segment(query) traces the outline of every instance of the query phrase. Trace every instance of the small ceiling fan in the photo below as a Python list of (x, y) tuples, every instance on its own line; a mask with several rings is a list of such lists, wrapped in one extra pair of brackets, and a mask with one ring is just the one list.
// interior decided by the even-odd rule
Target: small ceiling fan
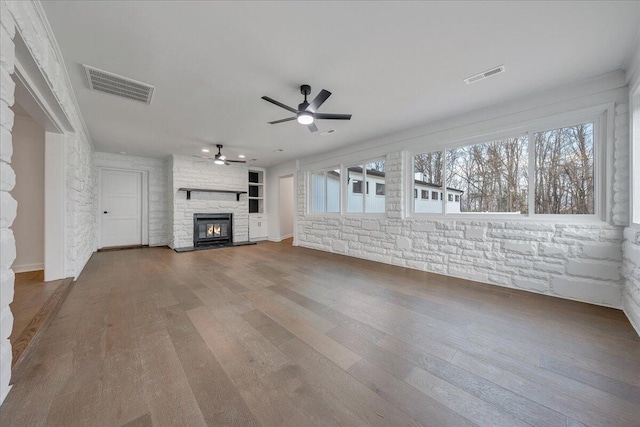
[(304, 94), (304, 101), (298, 105), (297, 110), (266, 96), (261, 97), (265, 100), (289, 111), (297, 115), (296, 116), (267, 123), (272, 124), (276, 124), (296, 120), (301, 124), (306, 125), (311, 132), (317, 132), (318, 129), (314, 122), (317, 119), (342, 120), (351, 120), (352, 114), (342, 114), (318, 113), (317, 109), (331, 96), (331, 92), (323, 89), (310, 104), (307, 101), (307, 97), (311, 92), (311, 86), (305, 84), (300, 87), (301, 94)]
[(213, 158), (209, 157), (201, 156), (194, 155), (194, 157), (198, 157), (203, 158), (209, 160), (213, 160), (215, 164), (223, 165), (229, 165), (232, 163), (246, 163), (246, 161), (242, 160), (232, 160), (228, 159), (226, 155), (221, 154), (221, 150), (224, 146), (221, 144), (216, 144), (217, 149), (218, 147), (218, 152)]

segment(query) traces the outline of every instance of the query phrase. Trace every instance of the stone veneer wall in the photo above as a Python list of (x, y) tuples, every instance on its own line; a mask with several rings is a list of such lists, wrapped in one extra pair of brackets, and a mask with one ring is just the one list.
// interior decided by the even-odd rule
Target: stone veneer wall
[(624, 232), (625, 240), (623, 246), (623, 254), (624, 258), (623, 267), (623, 272), (626, 280), (623, 292), (623, 307), (626, 314), (637, 331), (640, 335), (640, 230), (630, 228), (626, 228)]
[(227, 194), (192, 192), (190, 200), (186, 200), (186, 193), (177, 191), (180, 187), (247, 191), (248, 181), (248, 167), (243, 164), (233, 164), (228, 166), (216, 165), (211, 161), (185, 156), (173, 156), (170, 162), (171, 178), (170, 177), (173, 223), (170, 246), (174, 248), (193, 246), (193, 213), (233, 213), (233, 241), (238, 242), (248, 240), (249, 234), (248, 200), (246, 194), (240, 195), (240, 201), (236, 201), (236, 194)]
[[(171, 208), (168, 193), (168, 181), (170, 172), (166, 160), (116, 154), (97, 152), (93, 155), (95, 168), (94, 185), (94, 191), (98, 195), (98, 167), (104, 167), (129, 170), (144, 171), (148, 172), (148, 208), (149, 222), (148, 226), (149, 238), (149, 246), (163, 246), (169, 244), (170, 223), (169, 212)], [(98, 199), (93, 210), (98, 211)], [(96, 234), (96, 248), (98, 236)]]
[(14, 71), (15, 57), (14, 38), (18, 29), (46, 82), (75, 132), (65, 134), (66, 176), (66, 187), (65, 274), (77, 278), (93, 251), (95, 217), (94, 204), (94, 193), (92, 189), (93, 166), (92, 157), (93, 149), (86, 132), (62, 59), (59, 55), (56, 42), (37, 3), (22, 1), (2, 1), (0, 3), (0, 144), (0, 363), (0, 403), (10, 390), (9, 383), (11, 372), (11, 346), (8, 339), (13, 326), (13, 317), (8, 305), (13, 301), (14, 275), (11, 266), (15, 257), (15, 240), (10, 228), (16, 215), (16, 202), (9, 193), (15, 185), (15, 174), (11, 167), (13, 113), (9, 107), (13, 105), (15, 88), (11, 75)]
[(307, 215), (306, 171), (298, 172), (297, 242), (301, 246), (427, 271), (513, 288), (614, 307), (621, 308), (624, 280), (622, 274), (622, 256), (623, 224), (627, 221), (628, 201), (628, 109), (626, 104), (619, 104), (615, 110), (613, 188), (611, 192), (611, 224), (596, 222), (557, 223), (546, 221), (506, 220), (466, 220), (452, 219), (404, 218), (403, 178), (405, 174), (401, 151), (391, 152), (386, 159), (386, 197), (387, 213), (385, 217), (371, 216)]

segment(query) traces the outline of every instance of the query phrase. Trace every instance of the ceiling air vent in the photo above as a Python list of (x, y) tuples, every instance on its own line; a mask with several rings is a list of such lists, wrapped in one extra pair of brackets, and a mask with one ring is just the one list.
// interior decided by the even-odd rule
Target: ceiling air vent
[(502, 73), (506, 70), (505, 69), (504, 65), (500, 65), (500, 66), (492, 68), (492, 69), (486, 71), (464, 79), (465, 84), (471, 84), (497, 74)]
[(87, 77), (89, 86), (91, 89), (149, 104), (151, 103), (152, 96), (155, 88), (150, 85), (127, 78), (111, 73), (89, 66), (83, 64)]

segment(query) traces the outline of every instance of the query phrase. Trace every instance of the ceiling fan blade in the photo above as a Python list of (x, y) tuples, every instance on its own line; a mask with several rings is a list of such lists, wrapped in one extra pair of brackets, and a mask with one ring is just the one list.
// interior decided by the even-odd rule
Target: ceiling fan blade
[(295, 109), (279, 102), (273, 99), (266, 96), (263, 96), (262, 99), (263, 99), (282, 108), (283, 108), (296, 114), (299, 112)]
[(320, 119), (339, 120), (350, 120), (352, 116), (351, 114), (342, 114), (320, 113), (315, 113), (314, 115), (316, 119)]
[(234, 160), (226, 160), (226, 162), (235, 163), (246, 163), (246, 161)]
[(309, 112), (315, 113), (318, 108), (324, 103), (329, 96), (331, 96), (331, 92), (328, 91), (324, 89), (321, 90), (321, 91), (316, 97), (308, 106), (305, 111), (311, 111)]
[(318, 130), (317, 125), (316, 127), (315, 123), (310, 123), (312, 124), (307, 125), (308, 129), (313, 133), (313, 132), (317, 132)]
[(272, 124), (276, 124), (285, 122), (289, 121), (296, 120), (297, 117), (289, 117), (291, 118), (287, 118), (275, 121), (269, 122), (267, 123)]

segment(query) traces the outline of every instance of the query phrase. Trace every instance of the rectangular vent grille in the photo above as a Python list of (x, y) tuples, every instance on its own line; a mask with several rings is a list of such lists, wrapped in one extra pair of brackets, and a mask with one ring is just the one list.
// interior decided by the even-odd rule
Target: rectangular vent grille
[(152, 96), (155, 88), (150, 85), (127, 78), (92, 67), (83, 64), (87, 77), (89, 86), (91, 89), (149, 104), (151, 103)]
[(500, 65), (484, 72), (474, 75), (463, 80), (467, 84), (471, 84), (487, 78), (494, 75), (502, 73), (505, 71), (504, 65)]

